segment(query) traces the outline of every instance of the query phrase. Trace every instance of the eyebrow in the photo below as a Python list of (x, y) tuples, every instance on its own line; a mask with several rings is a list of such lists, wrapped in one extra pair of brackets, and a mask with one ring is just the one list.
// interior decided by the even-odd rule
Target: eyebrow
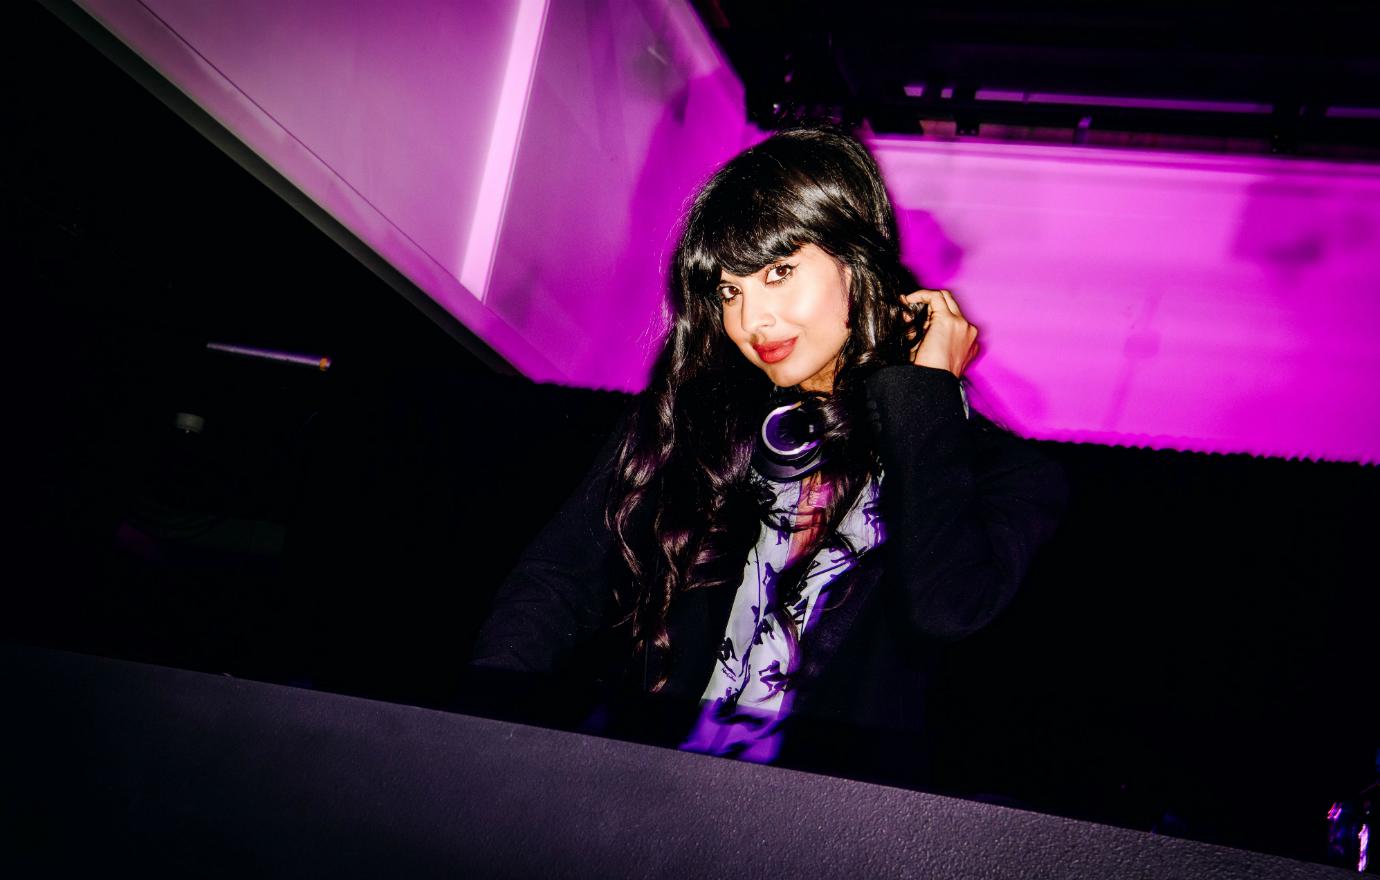
[[(775, 266), (798, 255), (804, 246), (800, 246), (785, 256), (775, 258), (756, 271), (745, 277), (750, 277)], [(721, 286), (726, 284), (731, 285), (735, 283), (732, 280), (722, 277), (716, 283), (716, 287)]]

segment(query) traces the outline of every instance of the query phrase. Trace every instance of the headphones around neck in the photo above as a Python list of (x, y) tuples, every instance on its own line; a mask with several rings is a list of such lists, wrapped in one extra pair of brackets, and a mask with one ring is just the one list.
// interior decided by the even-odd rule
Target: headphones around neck
[(824, 462), (822, 439), (824, 426), (817, 399), (785, 389), (776, 389), (768, 400), (764, 417), (757, 435), (752, 461), (753, 468), (764, 477), (781, 482), (798, 481), (821, 467)]

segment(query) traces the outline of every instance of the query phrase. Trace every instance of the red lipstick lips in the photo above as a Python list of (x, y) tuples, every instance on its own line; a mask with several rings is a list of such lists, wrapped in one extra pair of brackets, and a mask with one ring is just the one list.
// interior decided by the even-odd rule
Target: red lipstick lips
[(762, 361), (769, 364), (778, 362), (785, 359), (792, 352), (796, 339), (792, 338), (781, 342), (752, 346)]

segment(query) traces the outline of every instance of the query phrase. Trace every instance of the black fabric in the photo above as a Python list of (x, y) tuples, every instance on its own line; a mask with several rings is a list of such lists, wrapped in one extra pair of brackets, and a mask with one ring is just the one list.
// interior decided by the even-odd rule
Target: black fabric
[[(1011, 600), (1038, 546), (1051, 536), (1068, 498), (1062, 471), (1028, 444), (977, 415), (966, 419), (958, 380), (947, 371), (909, 365), (881, 368), (866, 384), (884, 475), (880, 496), (888, 540), (830, 586), (832, 606), (806, 631), (795, 697), (778, 764), (900, 784), (924, 784), (924, 695), (937, 647), (986, 626)], [(488, 702), (468, 708), (504, 717), (568, 726), (587, 714), (583, 729), (641, 741), (676, 746), (692, 724), (725, 628), (733, 589), (695, 591), (676, 598), (667, 621), (672, 648), (666, 687), (655, 697), (620, 693), (615, 683), (641, 677), (619, 665), (619, 645), (605, 642), (614, 586), (627, 580), (602, 516), (617, 444), (612, 437), (580, 488), (529, 547), (499, 592), (491, 617), (479, 634), (472, 663), (475, 680), (486, 679)], [(591, 716), (583, 699), (600, 704)]]
[[(0, 684), (6, 715), (0, 730), (0, 877), (352, 878), (867, 877), (1098, 878), (1321, 878), (1346, 876), (1335, 868), (1011, 809), (511, 724), (225, 677), (0, 644)], [(751, 824), (765, 802), (773, 806), (765, 824)]]

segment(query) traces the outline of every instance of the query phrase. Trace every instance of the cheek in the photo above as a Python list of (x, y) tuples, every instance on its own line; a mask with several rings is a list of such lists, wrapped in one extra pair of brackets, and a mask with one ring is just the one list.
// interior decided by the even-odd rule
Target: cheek
[(839, 287), (834, 287), (825, 292), (821, 299), (819, 312), (821, 322), (826, 322), (832, 330), (846, 332), (849, 321), (849, 307), (846, 289)]
[(830, 286), (820, 286), (810, 291), (808, 295), (800, 298), (792, 316), (797, 324), (817, 334), (830, 334), (842, 325), (847, 316), (846, 305), (840, 302), (836, 291)]

